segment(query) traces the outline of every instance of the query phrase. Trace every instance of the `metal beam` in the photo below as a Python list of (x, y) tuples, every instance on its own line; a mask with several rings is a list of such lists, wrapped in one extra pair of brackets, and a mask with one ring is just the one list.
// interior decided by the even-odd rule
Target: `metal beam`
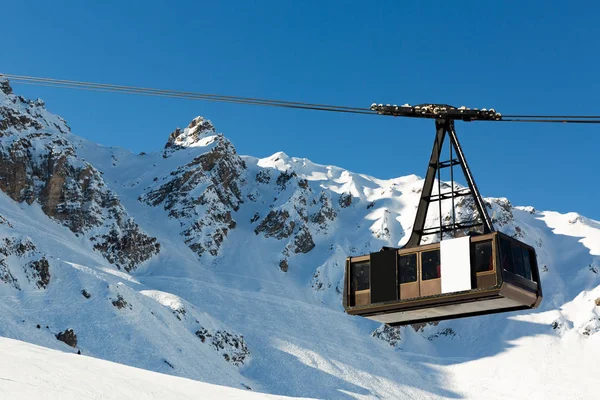
[(457, 137), (453, 122), (451, 122), (450, 129), (448, 133), (456, 151), (456, 155), (459, 161), (466, 179), (467, 179), (467, 183), (473, 195), (474, 200), (481, 219), (484, 226), (484, 233), (494, 232), (494, 228), (491, 220), (487, 212), (485, 204), (481, 196), (467, 163), (463, 152)]
[[(404, 248), (416, 247), (420, 245), (423, 236), (440, 233), (440, 241), (443, 237), (443, 233), (478, 226), (483, 226), (483, 233), (489, 233), (494, 231), (493, 225), (467, 163), (455, 131), (453, 119), (437, 118), (436, 123), (436, 134), (430, 159), (410, 238)], [(472, 194), (481, 223), (474, 223), (474, 221), (466, 221), (456, 224), (454, 216), (451, 225), (442, 225), (441, 200), (451, 199), (454, 214), (454, 198)], [(468, 185), (468, 189), (455, 190), (452, 185), (451, 191), (441, 194), (441, 183), (439, 179), (439, 172), (441, 168), (451, 167), (452, 184), (454, 186), (454, 175), (452, 169), (453, 165), (460, 165)], [(425, 223), (430, 204), (435, 201), (439, 201), (440, 226), (425, 229)], [(447, 134), (450, 140), (450, 153), (456, 152), (456, 160), (451, 157), (449, 161), (440, 162), (442, 147)], [(436, 174), (438, 175), (438, 195), (432, 195)]]
[(445, 135), (449, 127), (449, 121), (440, 119), (436, 119), (436, 135), (422, 191), (418, 206), (417, 212), (411, 235), (405, 247), (415, 247), (420, 245), (421, 240), (431, 196), (432, 191), (436, 175), (436, 165), (438, 164)]

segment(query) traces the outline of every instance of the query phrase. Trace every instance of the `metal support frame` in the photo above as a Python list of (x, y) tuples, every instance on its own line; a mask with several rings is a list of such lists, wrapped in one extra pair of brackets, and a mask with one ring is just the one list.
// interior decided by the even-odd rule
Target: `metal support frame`
[[(452, 232), (454, 236), (456, 231), (481, 226), (484, 233), (494, 232), (493, 225), (467, 163), (454, 128), (454, 118), (436, 118), (436, 134), (430, 159), (411, 235), (404, 248), (409, 248), (419, 246), (424, 235), (440, 234), (441, 241), (445, 232)], [(480, 222), (474, 221), (468, 221), (456, 222), (455, 207), (455, 198), (469, 195), (473, 196), (476, 209), (479, 215)], [(429, 207), (432, 202), (438, 202), (438, 208), (440, 219), (439, 227), (425, 228), (426, 217)], [(468, 185), (468, 189), (455, 190), (453, 169), (455, 165), (460, 165)], [(444, 168), (450, 168), (451, 180), (451, 192), (441, 193), (440, 170)], [(446, 199), (452, 199), (452, 220), (450, 224), (443, 224), (441, 202)], [(449, 138), (450, 160), (446, 161), (439, 161), (446, 134)], [(438, 195), (431, 195), (437, 174), (438, 184)], [(454, 152), (457, 158), (454, 159)]]

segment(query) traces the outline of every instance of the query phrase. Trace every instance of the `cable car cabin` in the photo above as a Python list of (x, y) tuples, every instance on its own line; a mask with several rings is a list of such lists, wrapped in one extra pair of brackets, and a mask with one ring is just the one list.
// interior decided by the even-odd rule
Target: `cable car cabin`
[(532, 247), (499, 232), (445, 240), (439, 243), (403, 249), (386, 250), (368, 255), (347, 258), (345, 275), (344, 298), (344, 307), (347, 313), (361, 316), (390, 325), (401, 325), (509, 311), (537, 308), (543, 299), (535, 251)]

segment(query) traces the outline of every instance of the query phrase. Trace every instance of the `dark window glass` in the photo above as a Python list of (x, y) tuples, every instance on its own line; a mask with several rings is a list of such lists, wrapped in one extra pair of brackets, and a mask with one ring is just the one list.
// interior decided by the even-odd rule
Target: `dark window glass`
[(532, 275), (531, 271), (532, 267), (531, 262), (530, 252), (527, 248), (522, 248), (522, 252), (524, 265), (524, 273), (525, 271), (524, 277), (530, 280), (532, 280)]
[(351, 291), (353, 292), (362, 290), (366, 290), (370, 288), (369, 281), (369, 261), (353, 263), (351, 265)]
[(503, 269), (504, 269), (510, 272), (514, 272), (511, 250), (511, 246), (509, 241), (504, 239), (500, 239), (501, 253), (501, 262)]
[(400, 284), (404, 283), (415, 282), (417, 279), (417, 254), (410, 254), (408, 255), (403, 255), (399, 257), (399, 270)]
[(525, 271), (522, 254), (521, 247), (515, 243), (512, 243), (512, 255), (513, 261), (514, 273), (520, 276), (525, 277)]
[(441, 277), (440, 270), (440, 250), (434, 250), (432, 251), (427, 251), (422, 253), (422, 279), (427, 280), (439, 278)]
[(493, 271), (493, 262), (492, 241), (487, 241), (485, 242), (479, 242), (473, 244), (474, 250), (474, 267), (476, 272)]

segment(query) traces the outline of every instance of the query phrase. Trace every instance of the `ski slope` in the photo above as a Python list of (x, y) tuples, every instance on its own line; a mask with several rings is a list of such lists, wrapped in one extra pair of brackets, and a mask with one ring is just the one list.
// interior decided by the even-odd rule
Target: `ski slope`
[(165, 399), (222, 399), (243, 400), (266, 399), (289, 399), (289, 397), (278, 396), (215, 385), (153, 372), (80, 355), (66, 353), (10, 339), (0, 338), (0, 350), (2, 357), (0, 364), (0, 398), (13, 400), (46, 399), (80, 400)]

